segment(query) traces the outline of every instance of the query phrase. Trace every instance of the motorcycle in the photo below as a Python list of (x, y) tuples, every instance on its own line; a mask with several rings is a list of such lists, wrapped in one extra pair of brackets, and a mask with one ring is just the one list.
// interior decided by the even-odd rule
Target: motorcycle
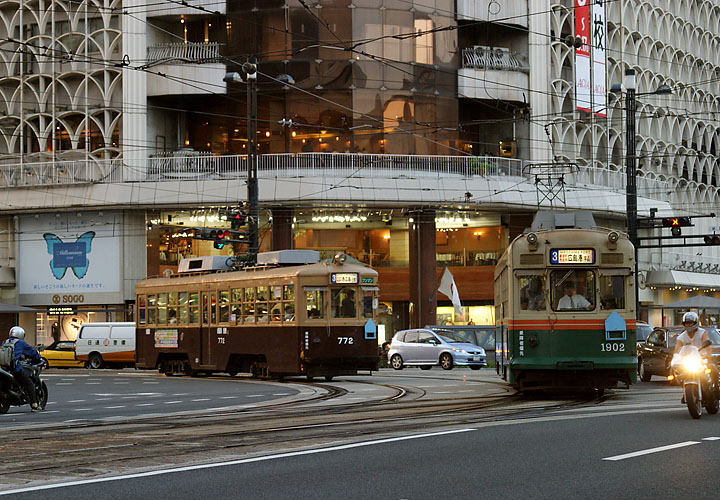
[(697, 419), (701, 418), (703, 406), (711, 414), (717, 414), (720, 404), (717, 395), (717, 381), (712, 379), (711, 372), (707, 360), (703, 357), (696, 346), (686, 345), (674, 356), (671, 362), (673, 373), (669, 378), (677, 380), (683, 386), (684, 401), (692, 418)]
[[(17, 382), (10, 371), (4, 367), (0, 367), (0, 414), (6, 414), (11, 406), (22, 406), (26, 404), (30, 404), (30, 399), (23, 388)], [(34, 384), (39, 408), (44, 409), (47, 403), (48, 397), (48, 391), (46, 383), (40, 379), (40, 373), (46, 365), (42, 361), (36, 364), (28, 363), (22, 365), (30, 370), (30, 377)]]

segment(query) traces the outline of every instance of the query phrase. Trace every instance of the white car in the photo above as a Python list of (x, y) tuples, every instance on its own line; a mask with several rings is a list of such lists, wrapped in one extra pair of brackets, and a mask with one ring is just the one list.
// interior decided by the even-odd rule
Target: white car
[(388, 360), (393, 369), (399, 370), (406, 366), (418, 366), (422, 369), (429, 369), (433, 366), (439, 366), (448, 371), (455, 366), (468, 366), (475, 371), (487, 365), (485, 350), (479, 346), (469, 343), (456, 333), (448, 330), (438, 329), (414, 329), (398, 331), (394, 336), (389, 347)]

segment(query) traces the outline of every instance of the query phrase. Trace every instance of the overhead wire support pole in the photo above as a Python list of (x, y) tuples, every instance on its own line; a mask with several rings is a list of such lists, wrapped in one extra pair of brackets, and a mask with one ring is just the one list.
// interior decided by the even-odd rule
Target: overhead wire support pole
[(251, 261), (255, 263), (259, 247), (259, 241), (258, 232), (259, 228), (258, 187), (257, 166), (258, 162), (257, 129), (257, 74), (256, 65), (254, 59), (242, 65), (247, 77), (247, 124), (248, 146), (248, 175), (247, 179), (248, 219), (249, 238), (248, 245), (248, 256)]

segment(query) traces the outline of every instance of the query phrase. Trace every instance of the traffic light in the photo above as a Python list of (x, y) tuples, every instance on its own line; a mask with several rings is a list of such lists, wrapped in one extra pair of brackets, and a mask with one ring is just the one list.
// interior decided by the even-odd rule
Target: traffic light
[(237, 230), (245, 224), (247, 220), (247, 216), (244, 212), (230, 211), (226, 215), (230, 221), (232, 230)]
[(720, 245), (720, 236), (716, 235), (712, 234), (714, 235), (708, 235), (704, 236), (704, 243), (707, 245)]
[(222, 249), (227, 242), (227, 238), (229, 235), (229, 231), (219, 229), (215, 229), (210, 231), (213, 238), (214, 244), (214, 248), (218, 249)]
[(662, 219), (662, 227), (670, 227), (672, 236), (676, 236), (676, 237), (681, 235), (681, 228), (684, 227), (693, 226), (692, 222), (690, 217), (668, 217)]

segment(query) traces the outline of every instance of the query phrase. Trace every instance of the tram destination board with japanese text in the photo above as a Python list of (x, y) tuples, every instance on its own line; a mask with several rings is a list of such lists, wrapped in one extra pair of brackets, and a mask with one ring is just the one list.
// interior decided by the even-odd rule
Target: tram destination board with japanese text
[(550, 252), (550, 264), (595, 264), (595, 249), (552, 249)]

